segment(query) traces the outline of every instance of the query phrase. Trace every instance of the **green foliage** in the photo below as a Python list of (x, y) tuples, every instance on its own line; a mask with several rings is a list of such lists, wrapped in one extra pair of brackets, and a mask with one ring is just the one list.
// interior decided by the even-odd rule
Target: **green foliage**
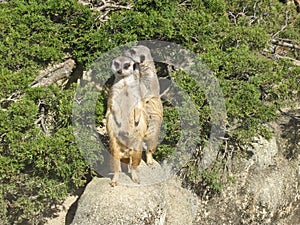
[[(39, 70), (50, 64), (62, 61), (67, 54), (77, 51), (77, 39), (94, 27), (94, 16), (88, 8), (82, 6), (75, 1), (23, 1), (19, 0), (1, 4), (0, 13), (0, 53), (1, 57), (0, 64), (1, 89), (0, 100), (11, 97), (18, 101), (5, 100), (1, 102), (0, 127), (1, 144), (0, 149), (1, 154), (0, 159), (1, 164), (0, 175), (1, 184), (0, 217), (2, 224), (40, 224), (46, 211), (64, 199), (67, 194), (87, 182), (84, 178), (88, 172), (88, 167), (76, 145), (71, 124), (72, 105), (75, 87), (64, 90), (55, 85), (45, 88), (29, 88)], [(45, 134), (39, 119), (45, 115), (44, 127), (47, 131)]]
[(158, 151), (156, 151), (154, 155), (157, 160), (163, 160), (165, 159), (172, 154), (180, 137), (180, 118), (176, 109), (172, 107), (166, 102), (164, 105), (164, 115), (163, 119), (164, 123), (163, 128), (164, 134), (164, 138), (161, 143), (158, 147)]
[[(48, 89), (39, 88), (31, 89), (22, 100), (12, 103), (8, 109), (1, 113), (1, 130), (2, 138), (0, 152), (1, 152), (0, 161), (1, 163), (0, 176), (3, 192), (1, 201), (10, 205), (14, 205), (13, 212), (9, 210), (0, 217), (6, 218), (6, 223), (11, 224), (14, 222), (23, 224), (27, 221), (30, 224), (35, 224), (42, 220), (45, 209), (52, 207), (60, 201), (64, 199), (68, 192), (82, 185), (86, 182), (83, 178), (87, 173), (87, 166), (75, 143), (73, 132), (71, 125), (72, 102), (74, 90), (70, 89), (64, 92), (57, 87), (53, 86)], [(39, 117), (39, 112), (38, 101), (43, 101), (44, 106), (49, 109), (49, 113), (54, 121), (48, 129), (48, 135), (45, 135), (35, 123)]]

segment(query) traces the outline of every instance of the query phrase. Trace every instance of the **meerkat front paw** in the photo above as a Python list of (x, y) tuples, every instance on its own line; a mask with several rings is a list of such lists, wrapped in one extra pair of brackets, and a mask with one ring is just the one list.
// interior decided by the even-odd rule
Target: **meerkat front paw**
[(117, 185), (117, 181), (119, 177), (119, 173), (117, 172), (115, 172), (113, 177), (112, 178), (111, 183), (110, 183), (112, 187), (115, 187)]
[(113, 188), (114, 187), (117, 185), (117, 181), (116, 180), (112, 180), (110, 184)]

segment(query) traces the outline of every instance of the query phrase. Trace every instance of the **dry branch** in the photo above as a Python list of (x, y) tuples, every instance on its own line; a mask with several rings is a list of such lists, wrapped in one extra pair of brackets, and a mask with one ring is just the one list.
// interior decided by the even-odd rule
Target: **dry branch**
[[(29, 86), (32, 87), (42, 87), (40, 86), (46, 87), (50, 85), (51, 84), (56, 83), (60, 81), (69, 79), (75, 67), (75, 62), (73, 59), (69, 59), (65, 61), (65, 62), (51, 66), (50, 66), (39, 74), (36, 78), (34, 82)], [(18, 90), (14, 92), (8, 97), (0, 100), (0, 105), (3, 111), (11, 102), (15, 102), (22, 98), (24, 95)]]
[(236, 25), (234, 26), (238, 26), (238, 19), (241, 17), (247, 17), (249, 20), (249, 25), (251, 25), (255, 22), (260, 23), (261, 20), (263, 19), (261, 14), (260, 16), (258, 13), (258, 4), (261, 2), (258, 0), (256, 1), (255, 1), (252, 8), (253, 8), (253, 15), (248, 15), (247, 8), (248, 7), (243, 7), (242, 11), (238, 13), (234, 14), (233, 12), (229, 11), (227, 11), (228, 16), (231, 21)]
[(47, 111), (45, 106), (43, 102), (44, 101), (40, 101), (39, 105), (39, 109), (40, 113), (39, 117), (35, 122), (34, 124), (36, 125), (40, 125), (40, 126), (42, 130), (46, 136), (49, 136), (49, 132), (46, 126)]
[(93, 10), (103, 12), (107, 11), (107, 9), (131, 9), (132, 7), (132, 5), (123, 5), (117, 2), (101, 0), (102, 4), (98, 5), (93, 5), (93, 3), (80, 0), (78, 2), (83, 5), (88, 6)]
[(81, 0), (77, 1), (82, 5), (89, 6), (91, 10), (97, 11), (102, 13), (103, 14), (97, 17), (97, 18), (100, 22), (104, 22), (108, 20), (107, 15), (111, 12), (118, 9), (127, 9), (127, 10), (132, 8), (132, 5), (128, 4), (129, 5), (124, 5), (120, 3), (119, 2), (102, 0), (100, 4), (94, 4), (89, 1), (90, 2), (88, 2)]
[(300, 60), (297, 60), (293, 58), (285, 56), (282, 56), (278, 54), (274, 53), (272, 54), (267, 51), (263, 51), (263, 53), (262, 54), (267, 57), (273, 59), (286, 59), (292, 61), (294, 65), (299, 66), (300, 66)]
[(286, 11), (285, 14), (285, 20), (284, 24), (281, 29), (272, 36), (272, 39), (274, 39), (274, 37), (275, 37), (280, 33), (287, 27), (289, 19), (289, 11)]
[(294, 49), (300, 50), (300, 46), (299, 45), (295, 45), (284, 41), (282, 41), (275, 39), (271, 39), (271, 42), (276, 45), (284, 47), (286, 47)]
[(293, 58), (279, 55), (277, 54), (275, 54), (275, 57), (281, 59), (287, 59), (293, 62), (293, 64), (297, 65), (295, 66), (300, 66), (300, 60), (297, 60)]
[(89, 2), (81, 1), (83, 0), (78, 0), (78, 3), (82, 4), (84, 6), (89, 6), (91, 9), (93, 6), (93, 4)]
[(50, 67), (43, 71), (42, 72), (39, 76), (37, 76), (35, 80), (31, 85), (31, 87), (48, 86), (51, 84), (58, 82), (60, 80), (64, 79), (68, 79), (72, 73), (72, 72), (75, 67), (75, 61), (72, 59), (68, 59), (68, 60), (64, 62)]
[(11, 94), (8, 98), (5, 98), (0, 100), (0, 104), (1, 106), (6, 103), (12, 102), (16, 102), (19, 97), (21, 96), (20, 91), (15, 91), (15, 92)]

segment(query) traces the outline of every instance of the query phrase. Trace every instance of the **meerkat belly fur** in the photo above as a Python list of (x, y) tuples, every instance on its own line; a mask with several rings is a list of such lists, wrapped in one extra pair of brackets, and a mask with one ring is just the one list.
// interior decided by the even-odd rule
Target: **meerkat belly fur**
[(117, 57), (112, 61), (111, 68), (112, 71), (115, 75), (115, 80), (110, 92), (108, 103), (108, 107), (106, 116), (107, 120), (107, 130), (109, 137), (109, 143), (111, 155), (111, 164), (114, 174), (111, 185), (115, 186), (117, 183), (120, 167), (120, 161), (129, 165), (132, 178), (133, 181), (139, 183), (139, 178), (136, 172), (136, 169), (141, 162), (142, 154), (142, 143), (147, 129), (145, 109), (141, 95), (141, 88), (139, 78), (139, 72), (134, 61), (127, 57)]
[(163, 108), (162, 103), (160, 97), (160, 92), (159, 83), (154, 63), (151, 54), (150, 49), (143, 45), (139, 45), (133, 47), (125, 53), (125, 55), (132, 58), (135, 62), (139, 63), (140, 73), (140, 82), (142, 98), (144, 105), (146, 113), (147, 119), (147, 130), (143, 139), (146, 146), (146, 150), (147, 164), (151, 165), (154, 163), (152, 154), (156, 150), (158, 143), (159, 134), (162, 121), (163, 113)]

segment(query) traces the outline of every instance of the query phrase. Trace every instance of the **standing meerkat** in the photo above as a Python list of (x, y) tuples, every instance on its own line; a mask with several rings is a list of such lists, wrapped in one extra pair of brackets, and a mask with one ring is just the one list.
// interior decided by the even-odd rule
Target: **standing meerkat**
[(147, 130), (143, 140), (146, 146), (146, 159), (148, 165), (152, 165), (154, 162), (152, 154), (156, 150), (158, 143), (159, 134), (162, 121), (163, 112), (163, 108), (162, 103), (160, 97), (160, 88), (155, 66), (153, 60), (150, 50), (147, 46), (139, 45), (133, 47), (129, 50), (125, 52), (125, 55), (131, 58), (139, 64), (140, 74), (140, 82), (142, 98), (144, 105), (146, 113), (147, 119)]
[(140, 164), (142, 156), (142, 143), (147, 127), (143, 104), (141, 94), (139, 76), (139, 71), (135, 62), (131, 59), (127, 57), (118, 57), (112, 60), (111, 69), (116, 78), (113, 85), (111, 88), (108, 100), (108, 107), (106, 116), (107, 126), (107, 130), (109, 137), (109, 144), (111, 156), (111, 163), (114, 174), (111, 185), (115, 186), (117, 183), (120, 167), (120, 161), (129, 165), (133, 182), (139, 183), (139, 178), (136, 172), (136, 169)]

